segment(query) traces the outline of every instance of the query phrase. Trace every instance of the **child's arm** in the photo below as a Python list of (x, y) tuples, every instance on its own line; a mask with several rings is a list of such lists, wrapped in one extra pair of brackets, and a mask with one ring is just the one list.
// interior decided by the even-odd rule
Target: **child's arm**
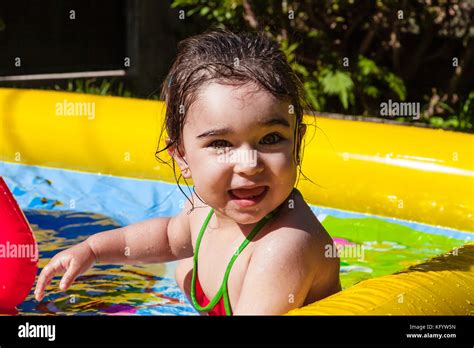
[(192, 256), (193, 250), (188, 216), (186, 212), (191, 207), (187, 204), (179, 215), (172, 217), (155, 218), (137, 223), (121, 228), (95, 234), (84, 241), (55, 255), (43, 269), (38, 279), (35, 292), (35, 298), (41, 301), (45, 289), (55, 275), (61, 272), (65, 272), (60, 284), (61, 290), (66, 290), (77, 277), (89, 269), (95, 262), (136, 264), (137, 263), (159, 263), (172, 261)]
[(171, 217), (161, 217), (147, 220), (140, 222), (114, 230), (96, 234), (88, 238), (86, 242), (92, 250), (96, 258), (96, 262), (111, 263), (124, 263), (128, 264), (147, 263), (161, 263), (173, 261), (189, 257), (193, 255), (193, 248), (191, 240), (191, 231), (189, 221), (189, 217), (187, 212), (192, 208), (187, 200), (184, 208), (178, 215)]

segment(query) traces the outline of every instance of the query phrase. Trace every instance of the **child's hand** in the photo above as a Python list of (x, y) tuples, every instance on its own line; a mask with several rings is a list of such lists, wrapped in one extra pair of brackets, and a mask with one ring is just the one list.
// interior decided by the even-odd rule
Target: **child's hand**
[(93, 251), (87, 242), (83, 242), (74, 246), (55, 255), (43, 269), (38, 279), (35, 291), (35, 299), (41, 301), (44, 296), (44, 291), (51, 281), (56, 274), (66, 271), (60, 283), (60, 290), (65, 291), (78, 276), (86, 271), (95, 263), (96, 259)]

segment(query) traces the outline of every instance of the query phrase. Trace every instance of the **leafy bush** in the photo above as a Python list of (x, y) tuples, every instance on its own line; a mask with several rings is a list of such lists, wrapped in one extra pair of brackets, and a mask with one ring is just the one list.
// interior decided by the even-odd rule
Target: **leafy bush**
[[(279, 42), (293, 68), (302, 79), (310, 106), (318, 111), (358, 114), (379, 117), (380, 103), (388, 100), (412, 102), (429, 99), (420, 121), (436, 126), (463, 129), (472, 129), (473, 122), (471, 89), (473, 81), (464, 74), (457, 74), (451, 63), (453, 48), (460, 49), (459, 60), (465, 71), (469, 71), (469, 57), (474, 56), (474, 32), (470, 29), (474, 16), (474, 2), (465, 0), (440, 1), (422, 0), (402, 2), (387, 0), (340, 0), (322, 1), (300, 0), (225, 0), (221, 1), (189, 0), (174, 0), (171, 7), (185, 10), (188, 17), (198, 15), (211, 27), (226, 27), (234, 31), (249, 30), (262, 30)], [(429, 71), (453, 72), (441, 79)], [(434, 100), (433, 88), (439, 91), (439, 101)], [(421, 75), (424, 83), (418, 83)], [(402, 118), (404, 122), (413, 120)]]

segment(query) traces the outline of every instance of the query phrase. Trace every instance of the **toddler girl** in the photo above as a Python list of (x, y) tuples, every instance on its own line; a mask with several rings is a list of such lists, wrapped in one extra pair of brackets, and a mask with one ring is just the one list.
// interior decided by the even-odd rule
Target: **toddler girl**
[(306, 130), (303, 117), (301, 84), (276, 43), (263, 34), (238, 34), (220, 30), (209, 32), (186, 39), (179, 44), (177, 57), (164, 84), (161, 97), (166, 100), (166, 148), (160, 151), (167, 150), (179, 168), (183, 179), (193, 179), (194, 189), (180, 214), (172, 217), (159, 217), (91, 236), (83, 242), (54, 256), (40, 274), (35, 291), (36, 300), (42, 300), (46, 286), (57, 273), (65, 272), (59, 287), (65, 291), (76, 278), (96, 262), (113, 263), (157, 263), (181, 260), (176, 270), (176, 281), (198, 311), (211, 315), (251, 314), (278, 315), (321, 299), (340, 290), (339, 273), (339, 259), (325, 257), (325, 247), (334, 243), (295, 187), (300, 157), (301, 142)]

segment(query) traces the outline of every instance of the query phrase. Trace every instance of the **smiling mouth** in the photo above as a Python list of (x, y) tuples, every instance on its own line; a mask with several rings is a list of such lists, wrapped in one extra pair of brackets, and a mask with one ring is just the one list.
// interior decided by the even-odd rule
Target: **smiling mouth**
[(254, 206), (258, 204), (264, 200), (269, 190), (269, 186), (260, 186), (252, 189), (241, 189), (229, 190), (228, 193), (230, 197), (232, 202), (241, 208), (249, 208)]
[(232, 198), (241, 199), (252, 199), (257, 198), (267, 191), (267, 186), (260, 186), (250, 189), (239, 189), (229, 190), (229, 193), (234, 197)]

